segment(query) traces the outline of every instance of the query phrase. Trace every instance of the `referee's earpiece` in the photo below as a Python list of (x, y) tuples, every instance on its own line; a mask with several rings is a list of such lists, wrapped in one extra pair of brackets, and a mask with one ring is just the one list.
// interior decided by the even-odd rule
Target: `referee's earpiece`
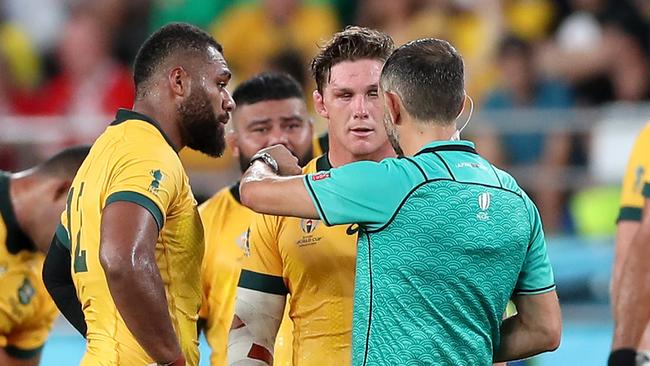
[[(460, 140), (460, 134), (469, 123), (472, 116), (473, 115), (474, 105), (473, 99), (467, 94), (465, 94), (466, 98), (468, 99), (470, 103), (470, 107), (469, 114), (466, 121), (464, 123), (461, 128), (456, 131), (449, 140), (455, 141)], [(462, 109), (458, 116), (457, 119), (462, 113)]]

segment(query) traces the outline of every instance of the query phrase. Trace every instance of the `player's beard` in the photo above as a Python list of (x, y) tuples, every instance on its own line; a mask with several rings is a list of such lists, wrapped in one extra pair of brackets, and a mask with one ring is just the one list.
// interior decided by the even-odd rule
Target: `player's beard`
[(404, 153), (399, 143), (400, 138), (399, 133), (396, 128), (392, 122), (388, 113), (386, 113), (383, 120), (388, 139), (391, 145), (398, 156), (404, 156)]
[(186, 141), (188, 147), (206, 154), (212, 157), (221, 157), (226, 147), (224, 126), (230, 117), (226, 111), (221, 115), (216, 115), (213, 110), (208, 96), (204, 89), (199, 88), (193, 90), (189, 97), (178, 107), (178, 111), (180, 118), (180, 129), (183, 141)]
[[(253, 156), (246, 156), (243, 154), (239, 154), (239, 163), (242, 174), (247, 170), (250, 165), (250, 160)], [(312, 158), (313, 154), (313, 146), (311, 146), (305, 154), (301, 157), (297, 157), (299, 161), (299, 165), (302, 167), (306, 166)], [(291, 151), (294, 156), (296, 155), (295, 152)]]

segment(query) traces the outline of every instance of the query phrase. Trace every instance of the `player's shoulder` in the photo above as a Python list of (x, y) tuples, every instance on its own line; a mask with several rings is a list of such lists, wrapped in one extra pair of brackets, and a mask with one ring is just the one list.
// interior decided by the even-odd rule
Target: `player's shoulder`
[(495, 173), (501, 185), (501, 187), (505, 190), (516, 194), (522, 196), (524, 195), (524, 191), (522, 189), (519, 185), (517, 181), (511, 174), (506, 171), (496, 167), (492, 165)]
[(650, 151), (650, 122), (648, 122), (639, 134), (636, 140), (636, 145), (641, 148), (639, 152), (637, 152), (642, 154)]
[(224, 187), (218, 191), (204, 202), (200, 204), (198, 208), (199, 212), (202, 216), (207, 214), (211, 212), (219, 211), (223, 211), (227, 207), (233, 205), (241, 205), (239, 202), (239, 194), (238, 183), (233, 185)]

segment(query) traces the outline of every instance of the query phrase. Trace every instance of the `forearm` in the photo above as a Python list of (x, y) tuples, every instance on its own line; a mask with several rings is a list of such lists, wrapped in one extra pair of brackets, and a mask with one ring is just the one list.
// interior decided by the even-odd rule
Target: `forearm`
[[(129, 265), (111, 267), (110, 265), (105, 267), (109, 289), (116, 306), (125, 323), (138, 342), (149, 355), (158, 363), (165, 363), (173, 361), (180, 357), (181, 353), (179, 342), (173, 328), (167, 301), (163, 282), (154, 259), (139, 258)], [(116, 257), (115, 262), (119, 263), (122, 259)], [(128, 259), (124, 259), (128, 264)]]
[(286, 301), (286, 296), (265, 293), (239, 287), (238, 292), (233, 323), (229, 334), (228, 355), (228, 361), (229, 365), (243, 366), (248, 365), (272, 365), (275, 339), (279, 328)]
[[(617, 225), (615, 254), (614, 259), (614, 263), (612, 271), (610, 296), (612, 309), (614, 313), (618, 305), (618, 299), (621, 277), (630, 246), (639, 227), (639, 221), (621, 220)], [(615, 313), (613, 315), (616, 321)]]
[(522, 321), (519, 315), (515, 315), (503, 321), (501, 328), (501, 338), (499, 347), (494, 356), (494, 362), (502, 362), (523, 359), (543, 352), (548, 350), (544, 342), (539, 341), (545, 339), (545, 334), (537, 329), (529, 327)]
[(51, 245), (43, 267), (43, 271), (42, 275), (45, 286), (56, 305), (59, 310), (68, 321), (82, 336), (86, 337), (87, 328), (81, 305), (77, 297), (76, 292), (70, 271), (71, 263), (70, 253), (67, 248), (60, 244), (55, 236)]
[(650, 310), (647, 305), (650, 301), (650, 273), (647, 269), (647, 259), (650, 255), (650, 228), (646, 225), (641, 225), (630, 245), (625, 259), (623, 268), (620, 272), (614, 311), (615, 323), (614, 337), (612, 345), (612, 349), (625, 348), (632, 348), (636, 350), (650, 318)]

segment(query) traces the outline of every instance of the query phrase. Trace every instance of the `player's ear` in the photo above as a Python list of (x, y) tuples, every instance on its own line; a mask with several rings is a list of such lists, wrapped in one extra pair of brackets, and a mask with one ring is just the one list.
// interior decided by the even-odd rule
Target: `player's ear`
[(238, 158), (240, 154), (240, 151), (237, 142), (237, 133), (232, 130), (226, 133), (226, 137), (227, 145), (230, 147), (233, 157)]
[(401, 120), (401, 116), (402, 102), (400, 97), (396, 93), (389, 91), (384, 91), (384, 95), (387, 112), (392, 122), (396, 125), (400, 125), (402, 121)]
[(329, 119), (329, 115), (325, 106), (324, 105), (323, 101), (323, 97), (319, 91), (318, 90), (314, 90), (312, 95), (314, 103), (314, 107), (317, 113), (322, 117), (326, 119)]
[(168, 78), (168, 83), (173, 95), (181, 97), (185, 96), (190, 95), (191, 87), (191, 79), (189, 75), (185, 69), (181, 66), (176, 66), (169, 71)]

